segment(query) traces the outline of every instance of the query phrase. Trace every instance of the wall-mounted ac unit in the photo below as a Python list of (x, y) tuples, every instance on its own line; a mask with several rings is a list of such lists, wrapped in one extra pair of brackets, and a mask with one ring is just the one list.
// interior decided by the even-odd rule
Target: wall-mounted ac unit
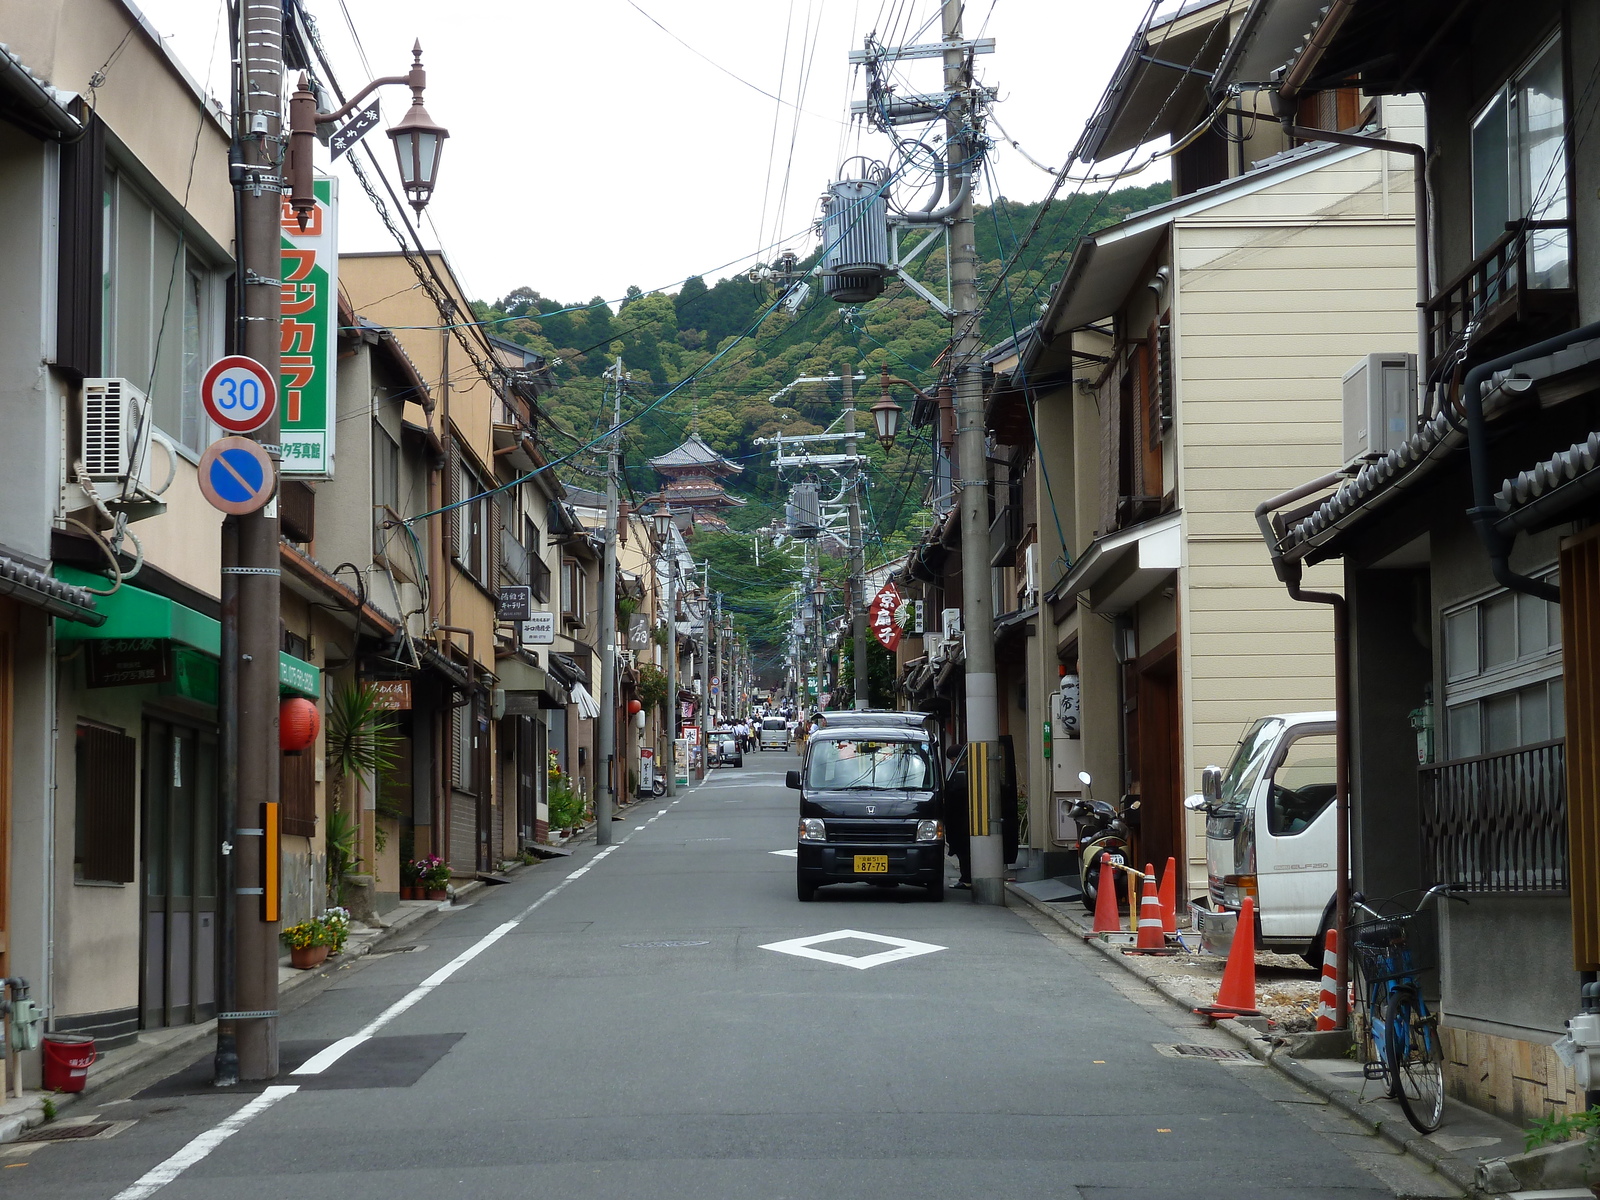
[(153, 416), (147, 396), (127, 379), (114, 377), (85, 378), (83, 385), (83, 417), (81, 433), (82, 461), (87, 480), (97, 483), (128, 484), (149, 486)]
[(1037, 597), (1039, 589), (1039, 545), (1035, 541), (1024, 548), (1024, 576), (1023, 585), (1027, 594), (1023, 604), (1031, 603)]
[(941, 613), (941, 633), (944, 639), (950, 639), (960, 634), (962, 626), (960, 608), (944, 608)]
[(943, 648), (946, 639), (936, 634), (928, 633), (924, 639), (924, 647), (927, 658), (931, 662), (937, 660)]
[(1403, 445), (1414, 431), (1416, 407), (1417, 356), (1409, 353), (1367, 354), (1345, 373), (1342, 380), (1344, 462), (1347, 467), (1384, 456)]

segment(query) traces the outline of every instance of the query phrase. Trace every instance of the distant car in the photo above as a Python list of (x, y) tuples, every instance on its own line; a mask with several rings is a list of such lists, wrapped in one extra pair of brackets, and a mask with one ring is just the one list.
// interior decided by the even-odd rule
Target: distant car
[(739, 747), (737, 738), (732, 736), (720, 736), (714, 741), (715, 751), (715, 761), (723, 765), (743, 768), (743, 754)]
[(758, 733), (758, 742), (760, 750), (788, 750), (790, 746), (790, 732), (789, 723), (782, 718), (776, 717), (767, 717), (761, 721)]

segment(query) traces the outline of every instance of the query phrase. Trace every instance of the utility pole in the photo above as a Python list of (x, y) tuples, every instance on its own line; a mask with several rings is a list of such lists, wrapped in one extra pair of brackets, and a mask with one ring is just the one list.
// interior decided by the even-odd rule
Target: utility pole
[(675, 531), (669, 522), (663, 550), (666, 560), (667, 658), (666, 671), (668, 702), (668, 732), (666, 794), (669, 798), (677, 797), (676, 760), (676, 746), (679, 724), (676, 579), (678, 566), (675, 543)]
[[(1004, 904), (1004, 866), (1001, 834), (999, 737), (988, 526), (988, 468), (985, 442), (977, 301), (973, 187), (962, 187), (962, 201), (949, 226), (950, 285), (955, 337), (950, 353), (955, 376), (955, 412), (960, 474), (959, 484), (967, 736), (973, 901), (982, 904)], [(946, 159), (951, 171), (958, 162), (970, 179), (977, 149), (971, 137), (972, 95), (962, 28), (963, 0), (942, 0), (944, 90), (950, 101), (946, 111)]]
[(711, 700), (711, 681), (713, 669), (712, 648), (712, 608), (709, 584), (709, 558), (702, 565), (702, 579), (701, 583), (702, 635), (704, 642), (701, 671), (702, 683), (698, 715), (701, 756), (701, 779), (709, 772), (709, 712)]
[(842, 371), (844, 412), (848, 454), (850, 458), (849, 553), (848, 611), (852, 630), (854, 687), (853, 692), (853, 708), (860, 711), (870, 707), (868, 680), (867, 612), (864, 601), (865, 581), (865, 557), (861, 517), (862, 495), (862, 469), (856, 439), (856, 415), (853, 397), (853, 364), (847, 362)]
[(616, 624), (618, 482), (622, 394), (626, 375), (619, 355), (610, 372), (613, 388), (613, 424), (607, 447), (606, 499), (598, 641), (601, 664), (601, 691), (597, 750), (604, 772), (604, 780), (596, 795), (596, 843), (603, 846), (612, 843), (612, 819), (614, 810), (617, 739), (617, 681)]
[[(224, 535), (224, 629), (220, 643), (234, 660), (222, 666), (218, 678), (234, 684), (218, 694), (223, 746), (234, 749), (234, 762), (222, 764), (222, 774), (233, 781), (233, 812), (223, 814), (222, 829), (233, 833), (223, 850), (233, 882), (232, 894), (222, 898), (229, 915), (222, 952), (224, 965), (213, 1080), (219, 1087), (272, 1079), (279, 1075), (277, 898), (266, 896), (266, 857), (280, 851), (267, 834), (279, 797), (278, 704), (279, 602), (279, 523), (276, 504), (233, 519), (233, 531)], [(257, 360), (274, 380), (280, 378), (282, 180), (279, 170), (286, 142), (282, 135), (283, 94), (282, 13), (279, 5), (241, 5), (235, 57), (234, 137), (229, 174), (239, 199), (236, 238), (239, 319), (238, 352)], [(251, 435), (281, 462), (279, 418), (275, 415)]]

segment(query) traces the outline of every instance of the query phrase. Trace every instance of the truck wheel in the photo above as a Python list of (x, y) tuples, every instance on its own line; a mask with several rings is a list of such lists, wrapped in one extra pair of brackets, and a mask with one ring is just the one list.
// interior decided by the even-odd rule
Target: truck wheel
[(809, 902), (814, 901), (816, 890), (816, 885), (807, 883), (802, 879), (797, 878), (797, 896), (799, 901), (804, 902)]
[(927, 899), (931, 902), (942, 902), (945, 897), (945, 885), (943, 877), (927, 885)]

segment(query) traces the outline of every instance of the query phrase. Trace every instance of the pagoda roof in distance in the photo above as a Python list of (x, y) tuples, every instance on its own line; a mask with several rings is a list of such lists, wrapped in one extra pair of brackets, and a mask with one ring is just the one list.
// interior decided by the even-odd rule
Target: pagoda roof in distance
[(670, 451), (648, 460), (650, 466), (664, 473), (687, 468), (701, 468), (720, 475), (743, 474), (744, 468), (726, 459), (706, 443), (698, 433), (693, 433), (682, 444)]

